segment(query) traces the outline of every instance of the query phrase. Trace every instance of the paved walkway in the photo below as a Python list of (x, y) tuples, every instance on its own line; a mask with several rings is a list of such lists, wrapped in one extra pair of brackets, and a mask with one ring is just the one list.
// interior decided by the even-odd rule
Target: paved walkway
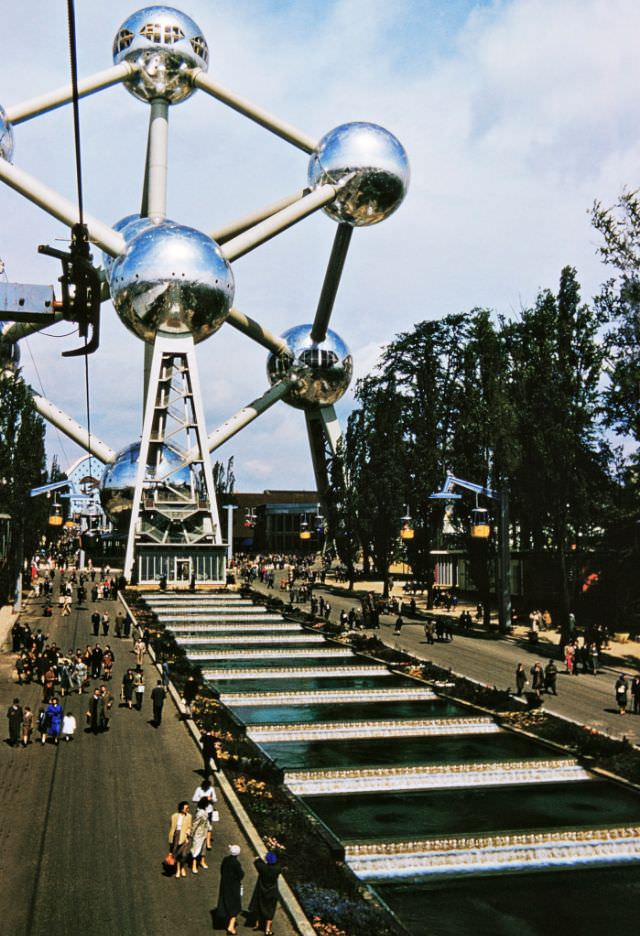
[[(543, 634), (538, 648), (529, 646), (525, 628), (517, 628), (511, 637), (505, 638), (493, 633), (489, 634), (478, 626), (469, 635), (456, 633), (453, 642), (427, 644), (424, 635), (424, 621), (404, 616), (404, 625), (399, 637), (392, 632), (397, 615), (381, 615), (381, 630), (372, 632), (389, 646), (406, 651), (420, 659), (430, 661), (481, 683), (500, 688), (515, 687), (515, 668), (521, 661), (528, 672), (538, 659), (544, 666), (551, 655), (555, 656), (560, 674), (558, 678), (558, 696), (544, 696), (544, 706), (549, 712), (601, 730), (614, 737), (627, 737), (635, 744), (640, 744), (640, 715), (627, 714), (621, 718), (614, 703), (614, 683), (619, 671), (631, 676), (640, 671), (639, 648), (637, 644), (611, 644), (611, 651), (603, 654), (599, 674), (572, 676), (564, 673), (564, 664), (557, 659), (557, 649), (551, 642), (552, 634)], [(337, 622), (341, 609), (361, 608), (360, 600), (345, 588), (328, 582), (325, 586), (314, 585), (314, 594), (324, 596), (331, 604), (330, 620)], [(287, 599), (287, 594), (276, 589), (270, 590), (257, 581), (252, 586), (264, 594)], [(455, 620), (461, 612), (460, 608), (449, 616)], [(305, 611), (310, 607), (306, 604), (299, 607)]]
[[(170, 698), (165, 705), (162, 726), (152, 727), (150, 693), (158, 674), (149, 662), (144, 668), (148, 694), (141, 712), (118, 707), (119, 685), (125, 668), (135, 664), (131, 640), (113, 638), (109, 641), (116, 656), (112, 692), (116, 699), (109, 733), (95, 736), (84, 731), (88, 695), (68, 697), (62, 704), (75, 715), (79, 726), (75, 740), (57, 745), (34, 743), (24, 750), (0, 744), (0, 866), (3, 870), (0, 894), (0, 931), (8, 936), (193, 936), (212, 931), (212, 909), (216, 906), (220, 863), (230, 842), (240, 844), (246, 906), (254, 887), (254, 853), (218, 790), (218, 807), (222, 818), (216, 828), (213, 850), (208, 853), (209, 869), (179, 881), (164, 877), (161, 862), (167, 851), (168, 820), (180, 799), (190, 800), (200, 781), (201, 756)], [(28, 600), (23, 615), (33, 629), (40, 625), (64, 650), (94, 643), (89, 621), (93, 606), (73, 610), (71, 617), (60, 619), (56, 608), (53, 619), (41, 618), (42, 601)], [(3, 739), (7, 738), (6, 710), (15, 695), (37, 713), (41, 700), (41, 685), (16, 686), (10, 677), (15, 657), (6, 639), (0, 651), (0, 699)], [(280, 907), (273, 925), (279, 936), (293, 936), (294, 930)], [(109, 609), (112, 621), (119, 606), (112, 602), (98, 602), (99, 609)], [(239, 932), (250, 932), (239, 920)]]

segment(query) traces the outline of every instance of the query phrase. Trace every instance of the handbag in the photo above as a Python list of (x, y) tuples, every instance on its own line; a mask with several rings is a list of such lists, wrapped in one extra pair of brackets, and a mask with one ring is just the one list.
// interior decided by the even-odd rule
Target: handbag
[(211, 811), (211, 822), (220, 822), (220, 818), (219, 811), (215, 809)]
[(169, 852), (166, 856), (164, 860), (164, 864), (169, 867), (175, 866), (176, 860), (172, 852)]

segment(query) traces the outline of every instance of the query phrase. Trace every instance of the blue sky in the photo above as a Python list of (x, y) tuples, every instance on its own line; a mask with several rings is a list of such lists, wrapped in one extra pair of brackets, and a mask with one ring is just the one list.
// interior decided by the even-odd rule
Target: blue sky
[[(513, 0), (495, 3), (466, 0), (356, 0), (269, 2), (262, 0), (190, 0), (181, 7), (199, 23), (211, 49), (210, 71), (217, 80), (317, 137), (346, 120), (372, 120), (389, 128), (405, 145), (412, 164), (412, 183), (405, 203), (387, 222), (355, 232), (331, 324), (354, 352), (356, 374), (368, 373), (385, 341), (421, 320), (484, 305), (508, 317), (535, 300), (539, 288), (555, 287), (562, 266), (575, 265), (587, 299), (608, 275), (598, 260), (588, 212), (594, 198), (611, 204), (623, 186), (637, 187), (640, 158), (640, 57), (636, 54), (640, 7), (635, 0)], [(303, 186), (306, 178), (306, 156), (199, 93), (170, 112), (169, 217), (206, 231)], [(277, 332), (312, 319), (335, 229), (332, 221), (320, 213), (234, 264), (237, 306)], [(86, 209), (108, 223), (139, 209), (148, 108), (119, 87), (81, 102)], [(11, 105), (69, 80), (64, 0), (31, 0), (5, 11), (4, 25), (19, 41), (3, 44), (0, 103)], [(117, 449), (135, 440), (140, 432), (142, 345), (122, 327), (110, 305), (104, 307), (103, 346), (90, 362), (94, 432)], [(313, 485), (302, 414), (281, 404), (220, 450), (220, 458), (235, 455), (240, 490)], [(210, 430), (266, 389), (265, 352), (227, 327), (198, 348), (207, 419)], [(0, 187), (0, 253), (11, 281), (52, 282), (60, 275), (55, 262), (36, 255), (37, 244), (67, 237), (64, 227), (11, 192)], [(66, 108), (17, 127), (14, 162), (72, 199), (75, 195), (70, 110)], [(59, 358), (78, 338), (41, 336), (21, 347), (25, 377), (37, 387), (36, 364), (46, 395), (84, 424), (83, 364)], [(113, 35), (136, 6), (122, 0), (76, 0), (81, 76), (110, 66)], [(49, 447), (66, 464), (78, 455), (76, 447), (50, 433)], [(348, 396), (339, 409), (343, 418), (351, 404)]]

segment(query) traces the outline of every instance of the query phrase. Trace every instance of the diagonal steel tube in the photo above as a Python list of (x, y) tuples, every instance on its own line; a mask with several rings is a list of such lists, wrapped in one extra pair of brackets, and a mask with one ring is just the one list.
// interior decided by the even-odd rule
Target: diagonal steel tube
[[(0, 159), (0, 180), (56, 218), (70, 227), (79, 222), (78, 206), (45, 185), (23, 170), (17, 168), (5, 160)], [(85, 212), (83, 219), (89, 231), (89, 240), (97, 245), (111, 256), (119, 256), (124, 252), (126, 244), (122, 235)]]
[(285, 340), (272, 334), (269, 330), (260, 325), (258, 322), (236, 309), (232, 308), (227, 317), (226, 322), (268, 350), (276, 354), (281, 354), (289, 352), (289, 348)]
[(257, 123), (288, 142), (309, 154), (316, 150), (318, 141), (259, 107), (220, 85), (205, 73), (198, 69), (191, 72), (192, 81), (195, 87), (199, 88), (218, 100)]
[[(21, 123), (41, 114), (55, 109), (68, 103), (72, 100), (73, 94), (71, 85), (66, 85), (52, 91), (5, 109), (7, 121), (14, 125)], [(78, 81), (78, 91), (80, 97), (84, 97), (123, 81), (137, 69), (127, 62), (123, 62), (110, 68)]]
[(227, 242), (221, 249), (223, 254), (227, 260), (232, 261), (237, 259), (269, 240), (289, 227), (313, 213), (335, 199), (338, 189), (335, 185), (325, 184), (317, 188), (297, 201)]
[(270, 217), (279, 211), (298, 201), (308, 194), (308, 190), (300, 190), (267, 206), (213, 231), (209, 236), (220, 245), (240, 234), (262, 221)]
[(331, 253), (322, 288), (310, 336), (314, 342), (321, 342), (325, 339), (336, 296), (344, 266), (353, 230), (352, 226), (345, 223), (340, 223), (337, 228)]

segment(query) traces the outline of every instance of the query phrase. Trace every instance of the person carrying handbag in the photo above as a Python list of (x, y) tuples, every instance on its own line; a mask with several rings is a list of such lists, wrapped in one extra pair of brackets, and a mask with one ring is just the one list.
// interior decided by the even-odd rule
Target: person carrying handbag
[(178, 805), (177, 810), (171, 817), (168, 838), (170, 854), (175, 859), (176, 879), (187, 876), (187, 867), (191, 846), (192, 818), (189, 812), (189, 802), (181, 801)]

